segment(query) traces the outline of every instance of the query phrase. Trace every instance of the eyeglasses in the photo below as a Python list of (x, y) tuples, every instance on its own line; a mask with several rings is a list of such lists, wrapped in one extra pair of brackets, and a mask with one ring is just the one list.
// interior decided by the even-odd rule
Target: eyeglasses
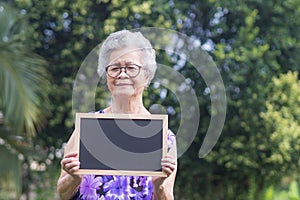
[(123, 68), (125, 72), (130, 78), (133, 78), (139, 75), (140, 71), (140, 69), (143, 67), (136, 64), (130, 63), (129, 63), (124, 66), (120, 66), (116, 64), (112, 64), (105, 67), (105, 68), (107, 75), (113, 78), (117, 78), (121, 73)]

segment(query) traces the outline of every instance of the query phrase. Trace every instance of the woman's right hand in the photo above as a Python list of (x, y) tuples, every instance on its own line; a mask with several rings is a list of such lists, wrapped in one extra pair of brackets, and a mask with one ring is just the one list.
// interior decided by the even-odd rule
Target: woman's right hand
[(82, 181), (83, 175), (78, 174), (75, 172), (78, 172), (80, 167), (79, 156), (79, 155), (76, 151), (76, 138), (77, 136), (75, 131), (74, 131), (67, 144), (65, 147), (64, 152), (64, 156), (60, 163), (61, 165), (61, 173), (59, 178), (57, 182), (57, 191), (58, 195), (61, 200), (66, 200), (70, 199), (75, 196), (79, 188)]
[(81, 177), (75, 173), (79, 170), (80, 164), (78, 157), (78, 153), (74, 152), (70, 152), (70, 153), (65, 154), (63, 159), (61, 161), (61, 166), (63, 170), (69, 174), (74, 177), (78, 176)]

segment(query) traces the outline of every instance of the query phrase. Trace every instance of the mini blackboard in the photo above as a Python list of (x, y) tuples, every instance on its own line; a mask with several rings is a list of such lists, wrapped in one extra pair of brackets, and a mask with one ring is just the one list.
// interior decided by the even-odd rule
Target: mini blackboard
[(161, 167), (161, 160), (165, 155), (167, 151), (167, 141), (168, 119), (167, 115), (158, 115), (114, 114), (88, 113), (76, 113), (76, 121), (75, 125), (77, 137), (78, 150), (79, 154), (80, 167), (78, 174), (116, 175), (151, 176), (166, 176)]

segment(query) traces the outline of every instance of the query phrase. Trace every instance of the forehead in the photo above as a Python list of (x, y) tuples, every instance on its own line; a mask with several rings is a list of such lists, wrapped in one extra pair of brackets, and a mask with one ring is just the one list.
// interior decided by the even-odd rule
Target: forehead
[(140, 63), (141, 59), (141, 50), (137, 48), (132, 47), (128, 47), (126, 48), (122, 48), (117, 50), (113, 50), (110, 55), (109, 60), (110, 63), (115, 62), (121, 62), (125, 61), (130, 62), (136, 62)]

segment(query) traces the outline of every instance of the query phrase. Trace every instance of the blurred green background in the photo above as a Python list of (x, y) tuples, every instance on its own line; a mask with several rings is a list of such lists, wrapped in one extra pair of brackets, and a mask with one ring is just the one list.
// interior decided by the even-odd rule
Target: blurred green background
[[(300, 0), (275, 0), (271, 1), (251, 0), (242, 1), (230, 0), (223, 1), (211, 0), (192, 1), (188, 0), (153, 0), (149, 1), (95, 0), (1, 0), (0, 5), (0, 199), (56, 199), (56, 182), (59, 175), (60, 161), (63, 154), (63, 146), (70, 136), (74, 127), (72, 109), (72, 89), (76, 74), (82, 62), (89, 52), (112, 32), (119, 30), (146, 27), (154, 27), (171, 29), (187, 35), (200, 43), (199, 47), (208, 52), (217, 65), (225, 85), (227, 97), (227, 112), (225, 124), (220, 139), (212, 151), (203, 160), (197, 156), (207, 130), (211, 115), (210, 104), (210, 95), (203, 79), (187, 62), (178, 71), (189, 79), (198, 97), (201, 118), (197, 134), (192, 144), (179, 160), (178, 172), (175, 188), (175, 199), (199, 200), (300, 200), (300, 90), (299, 72), (300, 64)], [(180, 108), (175, 96), (169, 91), (165, 96), (159, 94), (166, 88), (150, 86), (144, 96), (146, 106), (158, 103), (168, 109), (170, 128), (176, 133), (180, 116)], [(158, 52), (157, 61), (174, 68), (183, 59), (178, 55), (168, 55)], [(99, 87), (96, 93), (96, 108), (104, 108), (107, 104), (107, 92)]]

